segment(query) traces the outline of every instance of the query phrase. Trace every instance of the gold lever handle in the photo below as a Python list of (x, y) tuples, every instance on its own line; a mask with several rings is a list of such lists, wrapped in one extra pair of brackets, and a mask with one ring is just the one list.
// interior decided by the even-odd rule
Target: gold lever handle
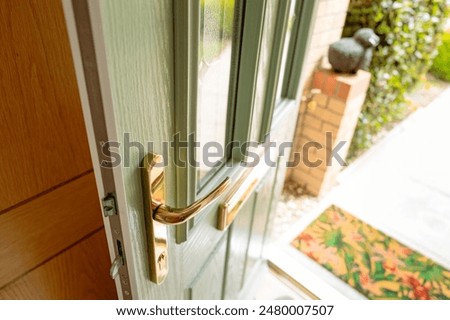
[[(174, 208), (165, 204), (165, 198), (164, 185), (165, 181), (163, 168), (159, 166), (163, 161), (162, 155), (150, 154), (144, 158), (144, 167), (145, 171), (142, 178), (144, 186), (145, 197), (151, 196), (151, 204), (152, 218), (162, 224), (173, 225), (181, 224), (194, 217), (203, 209), (212, 203), (214, 199), (220, 195), (226, 190), (230, 183), (230, 179), (228, 177), (221, 183), (209, 194), (203, 198), (196, 201), (187, 207), (183, 208)], [(147, 185), (151, 188), (146, 188)]]
[(141, 178), (142, 182), (145, 213), (150, 271), (150, 279), (154, 282), (158, 284), (162, 283), (167, 275), (168, 269), (167, 232), (166, 225), (175, 225), (183, 223), (193, 218), (203, 209), (212, 204), (214, 199), (224, 192), (230, 184), (230, 179), (227, 178), (209, 194), (201, 199), (184, 208), (173, 208), (165, 204), (165, 178), (163, 162), (163, 157), (158, 154), (150, 153), (144, 157), (142, 163)]
[(159, 206), (155, 200), (154, 205), (155, 209), (153, 213), (153, 219), (161, 223), (169, 225), (175, 225), (183, 223), (190, 219), (195, 217), (200, 211), (210, 205), (213, 201), (216, 198), (226, 190), (230, 182), (230, 178), (226, 178), (223, 182), (218, 185), (212, 192), (203, 198), (194, 202), (186, 208), (173, 208), (164, 204), (159, 204)]

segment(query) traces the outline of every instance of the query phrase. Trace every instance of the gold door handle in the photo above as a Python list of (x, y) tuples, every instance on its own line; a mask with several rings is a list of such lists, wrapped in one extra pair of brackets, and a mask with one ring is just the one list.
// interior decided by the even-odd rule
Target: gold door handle
[(174, 208), (165, 204), (165, 185), (164, 168), (162, 167), (163, 159), (161, 155), (150, 153), (144, 158), (143, 163), (144, 171), (142, 175), (144, 190), (144, 197), (146, 198), (150, 197), (151, 201), (151, 208), (149, 208), (153, 219), (163, 224), (170, 225), (174, 225), (181, 224), (194, 217), (203, 209), (212, 203), (214, 199), (221, 195), (226, 190), (230, 183), (230, 179), (228, 177), (221, 183), (209, 194), (203, 198), (196, 201), (190, 205), (184, 208)]
[(156, 200), (153, 204), (156, 208), (153, 214), (153, 219), (161, 223), (169, 225), (175, 225), (183, 223), (190, 219), (195, 217), (200, 211), (212, 203), (214, 199), (221, 195), (227, 188), (230, 182), (230, 178), (226, 178), (223, 182), (218, 185), (212, 192), (203, 198), (196, 201), (187, 207), (183, 208), (173, 208), (164, 204), (162, 204), (155, 206), (157, 204)]
[(161, 155), (153, 153), (149, 153), (142, 161), (141, 175), (144, 203), (148, 248), (150, 271), (150, 279), (154, 282), (158, 284), (162, 283), (167, 275), (168, 269), (167, 230), (167, 225), (175, 225), (183, 223), (195, 217), (203, 209), (212, 204), (214, 199), (220, 195), (226, 190), (230, 183), (230, 179), (228, 177), (214, 189), (210, 194), (199, 200), (184, 208), (173, 208), (165, 204), (165, 177), (163, 159)]

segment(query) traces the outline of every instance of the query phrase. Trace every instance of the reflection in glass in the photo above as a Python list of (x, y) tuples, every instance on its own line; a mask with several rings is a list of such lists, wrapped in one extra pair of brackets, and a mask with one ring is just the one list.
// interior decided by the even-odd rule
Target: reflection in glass
[(278, 3), (279, 0), (268, 0), (266, 6), (262, 39), (257, 78), (257, 83), (256, 88), (252, 121), (251, 141), (258, 141), (259, 139), (265, 102), (266, 90), (267, 92), (268, 77), (270, 66), (271, 52), (272, 54), (274, 35), (276, 22)]
[[(197, 149), (196, 158), (200, 165), (197, 171), (197, 179), (199, 187), (204, 183), (209, 173), (213, 172), (213, 167), (219, 165), (224, 156), (224, 152), (218, 153), (217, 143), (221, 145), (223, 151), (225, 149), (227, 109), (228, 105), (228, 93), (230, 76), (233, 20), (234, 8), (234, 0), (201, 0), (200, 25), (199, 64), (197, 120), (197, 140), (200, 144)], [(207, 152), (203, 150), (207, 142), (215, 142)], [(209, 157), (205, 160), (206, 155), (214, 155)]]
[(297, 1), (293, 0), (291, 2), (290, 8), (287, 28), (285, 38), (285, 42), (283, 46), (283, 50), (281, 63), (280, 68), (280, 72), (275, 99), (276, 103), (276, 107), (282, 99), (281, 93), (284, 80), (288, 51), (293, 27), (296, 15), (295, 14), (295, 9)]

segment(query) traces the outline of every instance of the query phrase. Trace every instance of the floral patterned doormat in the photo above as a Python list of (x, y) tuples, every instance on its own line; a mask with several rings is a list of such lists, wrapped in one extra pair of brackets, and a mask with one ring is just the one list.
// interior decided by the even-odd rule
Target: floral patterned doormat
[(450, 272), (435, 262), (399, 242), (351, 215), (345, 211), (333, 205), (327, 209), (291, 242), (294, 247), (370, 299), (450, 299)]

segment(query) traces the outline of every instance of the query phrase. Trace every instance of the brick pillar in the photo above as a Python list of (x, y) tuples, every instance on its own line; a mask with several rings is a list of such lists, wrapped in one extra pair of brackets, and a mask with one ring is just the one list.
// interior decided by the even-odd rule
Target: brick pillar
[[(331, 150), (341, 141), (345, 141), (344, 146), (337, 153), (345, 160), (366, 93), (370, 82), (370, 73), (362, 70), (358, 71), (356, 75), (344, 74), (337, 74), (330, 70), (319, 70), (314, 73), (311, 93), (320, 89), (320, 93), (316, 94), (302, 102), (299, 121), (296, 136), (295, 151), (301, 153), (302, 161), (298, 166), (292, 169), (290, 178), (303, 187), (309, 194), (318, 195), (327, 190), (333, 185), (342, 166), (336, 159), (331, 157)], [(312, 142), (319, 143), (313, 145)]]

